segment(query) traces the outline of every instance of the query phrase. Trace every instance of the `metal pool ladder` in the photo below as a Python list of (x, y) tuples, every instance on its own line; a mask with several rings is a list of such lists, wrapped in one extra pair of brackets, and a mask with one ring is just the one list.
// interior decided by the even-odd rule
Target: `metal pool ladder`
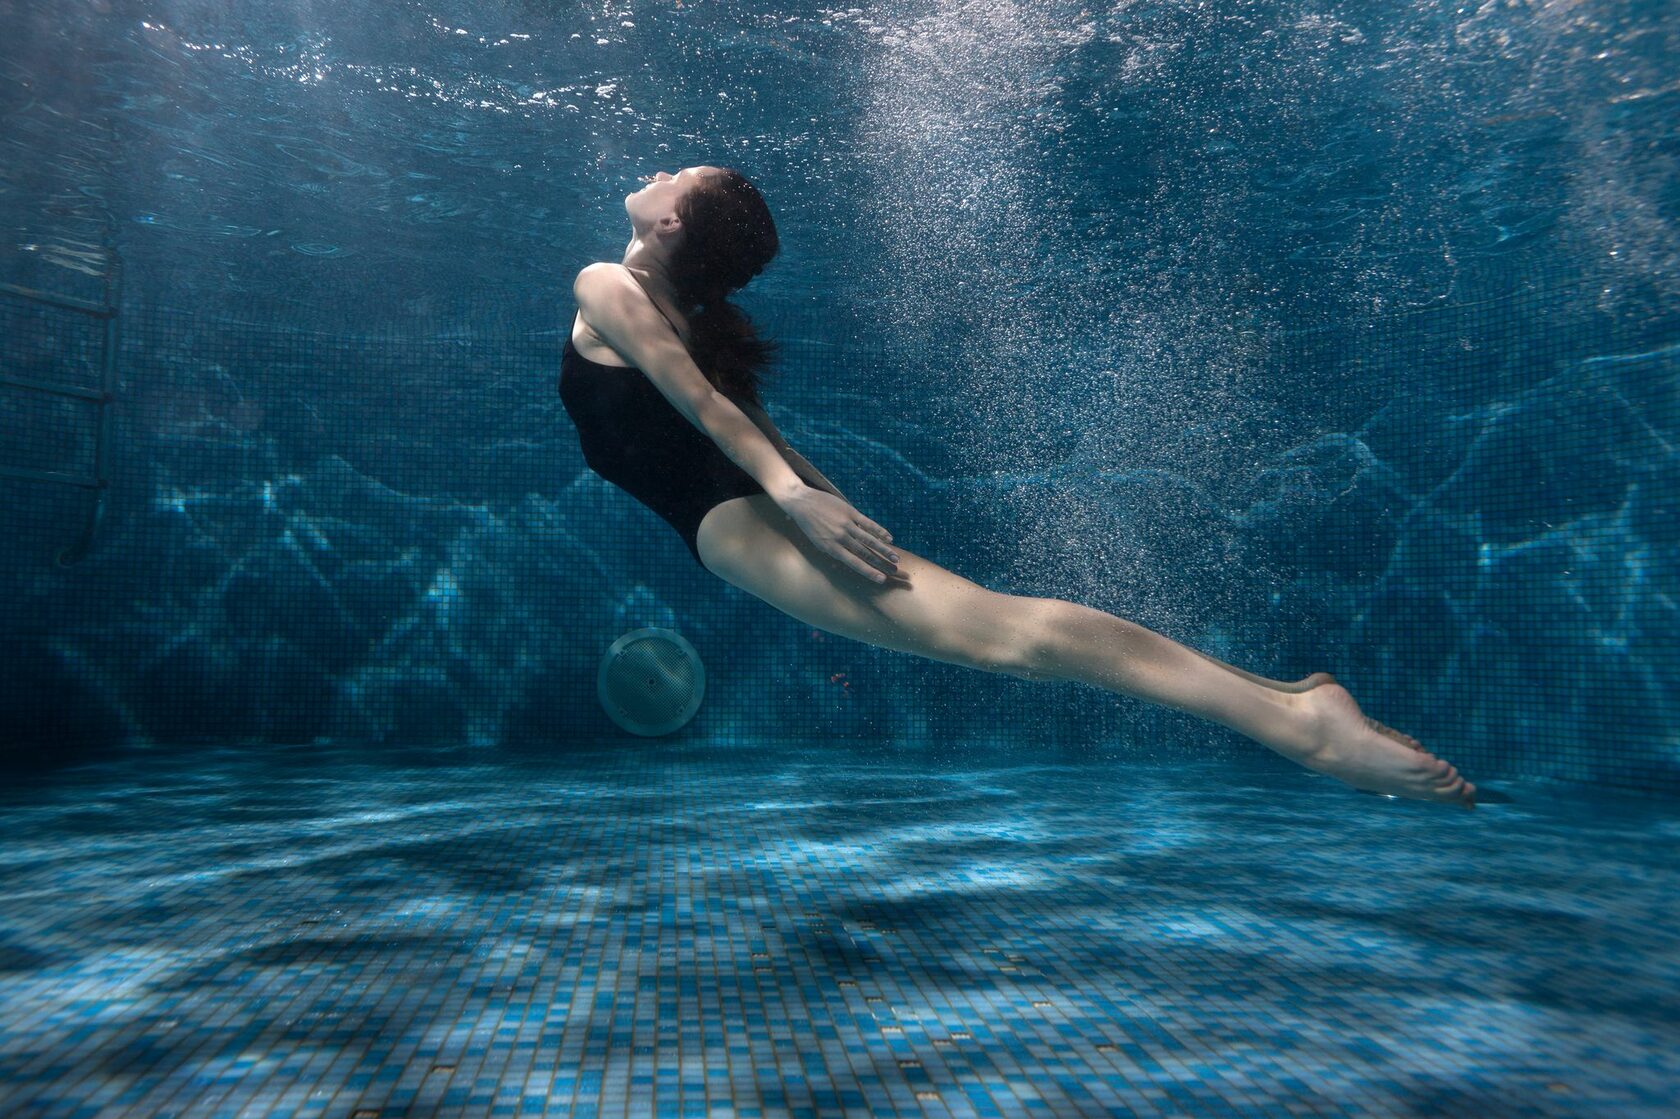
[(65, 568), (77, 563), (87, 554), (104, 513), (109, 480), (111, 433), (111, 406), (117, 391), (117, 363), (119, 342), (118, 313), (121, 266), (112, 268), (104, 277), (104, 300), (100, 303), (0, 282), (0, 296), (36, 303), (98, 320), (103, 322), (103, 351), (101, 355), (99, 386), (94, 388), (22, 378), (0, 370), (0, 386), (25, 391), (92, 402), (96, 409), (92, 472), (70, 470), (42, 470), (0, 464), (0, 476), (73, 486), (91, 491), (87, 517), (79, 539), (56, 554), (56, 563)]

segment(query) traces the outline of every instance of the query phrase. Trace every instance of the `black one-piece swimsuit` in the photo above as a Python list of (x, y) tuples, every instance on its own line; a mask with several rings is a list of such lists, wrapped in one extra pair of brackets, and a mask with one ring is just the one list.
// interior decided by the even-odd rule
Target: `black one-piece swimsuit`
[(576, 426), (584, 461), (597, 475), (620, 488), (669, 523), (683, 539), (698, 564), (697, 530), (706, 513), (725, 500), (766, 492), (753, 477), (728, 458), (713, 440), (680, 413), (646, 375), (634, 367), (605, 365), (586, 358), (574, 346), (569, 332), (562, 355), (558, 392), (564, 407)]

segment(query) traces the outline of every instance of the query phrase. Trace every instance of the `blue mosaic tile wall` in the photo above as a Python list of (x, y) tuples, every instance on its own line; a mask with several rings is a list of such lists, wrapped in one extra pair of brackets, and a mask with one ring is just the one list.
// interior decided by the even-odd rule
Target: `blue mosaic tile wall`
[[(199, 320), (190, 310), (126, 303), (109, 510), (92, 555), (71, 569), (51, 563), (77, 526), (85, 496), (36, 482), (3, 481), (9, 538), (0, 621), (13, 636), (0, 698), (11, 760), (45, 762), (121, 741), (459, 741), (535, 747), (614, 730), (594, 699), (595, 663), (618, 634), (648, 624), (680, 629), (713, 667), (705, 709), (684, 735), (883, 739), (936, 751), (1005, 740), (1074, 754), (1251, 748), (1220, 727), (1087, 688), (983, 675), (850, 642), (800, 625), (698, 569), (665, 524), (586, 471), (553, 388), (562, 333), (486, 309), (471, 333), (313, 331), (266, 321)], [(1165, 470), (1043, 470), (999, 479), (956, 475), (936, 433), (915, 433), (888, 455), (869, 427), (905, 402), (830, 402), (824, 379), (839, 355), (865, 367), (916, 360), (863, 343), (867, 324), (832, 307), (753, 306), (785, 351), (771, 406), (788, 438), (908, 547), (996, 590), (1079, 599), (1269, 676), (1334, 671), (1370, 711), (1478, 776), (1548, 775), (1642, 790), (1676, 791), (1674, 384), (1673, 324), (1607, 322), (1584, 281), (1542, 276), (1424, 312), (1274, 332), (1267, 358), (1279, 384), (1322, 389), (1257, 471), (1208, 492)], [(1009, 550), (1019, 509), (1074, 493), (1126, 563), (1114, 572), (1023, 565)], [(2, 392), (6, 466), (87, 461), (91, 408)], [(91, 343), (64, 314), (10, 301), (2, 358), (18, 370), (86, 377)], [(947, 358), (930, 338), (919, 357), (929, 367)]]

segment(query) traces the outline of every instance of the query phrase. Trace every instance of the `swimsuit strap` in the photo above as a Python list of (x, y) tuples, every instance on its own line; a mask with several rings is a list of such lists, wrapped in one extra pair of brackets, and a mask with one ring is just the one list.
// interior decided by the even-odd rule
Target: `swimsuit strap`
[[(673, 320), (666, 314), (653, 297), (641, 283), (637, 279), (638, 286), (643, 286), (644, 294), (646, 294), (650, 302), (672, 328), (681, 342), (683, 339), (682, 331), (678, 330)], [(685, 348), (688, 343), (684, 342)], [(635, 278), (632, 272), (633, 279)]]

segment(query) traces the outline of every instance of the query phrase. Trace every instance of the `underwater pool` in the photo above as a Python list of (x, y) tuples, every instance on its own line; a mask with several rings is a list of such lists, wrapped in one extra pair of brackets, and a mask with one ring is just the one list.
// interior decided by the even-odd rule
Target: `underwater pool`
[[(235, 1119), (1339, 1116), (1672, 1118), (1680, 1069), (1680, 29), (1672, 0), (1338, 3), (1250, 0), (889, 0), (853, 8), (779, 0), (26, 1), (6, 6), (0, 73), (0, 1119)], [(1476, 784), (1475, 812), (1363, 795), (1242, 737), (1301, 728), (1305, 709), (1048, 598), (1090, 606), (1248, 672), (1294, 682), (1323, 671)], [(893, 599), (816, 562), (790, 522), (720, 517), (715, 569), (698, 560), (698, 520), (754, 484), (842, 542), (878, 523), (929, 577)], [(762, 421), (721, 407), (750, 366), (767, 375)], [(959, 667), (1018, 669), (1051, 653), (1081, 689)], [(578, 275), (638, 283), (626, 311)], [(655, 651), (607, 661), (617, 643), (658, 631)]]

